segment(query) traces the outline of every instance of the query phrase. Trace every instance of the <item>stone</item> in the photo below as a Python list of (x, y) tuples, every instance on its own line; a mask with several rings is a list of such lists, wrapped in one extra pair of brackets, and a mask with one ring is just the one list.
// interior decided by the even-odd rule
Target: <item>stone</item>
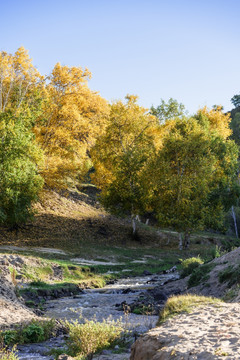
[(58, 359), (59, 360), (74, 360), (74, 358), (68, 355), (64, 354), (63, 354), (59, 356)]
[(149, 276), (153, 274), (147, 270), (144, 270), (143, 272), (143, 276)]

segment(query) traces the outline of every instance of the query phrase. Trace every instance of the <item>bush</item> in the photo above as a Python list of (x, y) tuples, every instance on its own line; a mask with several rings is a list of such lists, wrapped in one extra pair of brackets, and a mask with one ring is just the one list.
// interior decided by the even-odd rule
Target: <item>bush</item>
[(22, 344), (27, 343), (40, 342), (46, 340), (50, 337), (53, 332), (54, 327), (55, 325), (54, 320), (44, 321), (38, 321), (34, 320), (29, 324), (24, 326), (13, 330), (7, 330), (1, 333), (0, 335), (1, 339), (5, 345), (13, 345), (17, 343)]
[(25, 342), (29, 342), (31, 343), (36, 342), (40, 342), (44, 340), (44, 331), (43, 327), (39, 324), (35, 323), (33, 323), (31, 324), (23, 330), (22, 334), (24, 341)]
[(224, 271), (219, 272), (219, 282), (221, 282), (222, 283), (227, 281), (229, 287), (233, 286), (235, 284), (239, 284), (240, 282), (240, 265), (239, 265), (236, 267), (230, 266), (223, 270)]
[(100, 322), (96, 322), (92, 320), (88, 320), (83, 324), (79, 323), (77, 319), (74, 323), (65, 322), (65, 324), (69, 330), (69, 348), (71, 355), (76, 356), (76, 355), (84, 357), (87, 357), (87, 359), (92, 359), (93, 354), (105, 348), (107, 348), (111, 345), (118, 339), (119, 339), (123, 331), (123, 327), (120, 322), (116, 321), (107, 322), (107, 321)]
[(199, 266), (195, 269), (193, 271), (188, 281), (188, 287), (198, 286), (201, 282), (205, 282), (209, 277), (209, 273), (213, 268), (216, 265), (208, 263), (210, 264), (206, 264)]
[(5, 348), (0, 346), (0, 359), (3, 360), (18, 360), (18, 357), (17, 357), (14, 349), (12, 350), (11, 351)]
[(203, 264), (203, 260), (199, 257), (193, 257), (181, 261), (182, 270), (181, 275), (182, 279), (183, 278), (191, 274), (192, 274), (193, 270), (197, 268), (199, 265)]

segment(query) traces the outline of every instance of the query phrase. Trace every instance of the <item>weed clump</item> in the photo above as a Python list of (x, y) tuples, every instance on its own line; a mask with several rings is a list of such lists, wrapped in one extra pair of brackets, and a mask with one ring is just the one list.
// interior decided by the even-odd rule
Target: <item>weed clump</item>
[(181, 277), (183, 278), (191, 274), (192, 274), (193, 270), (197, 268), (198, 266), (203, 264), (204, 263), (202, 259), (199, 257), (191, 257), (193, 258), (184, 259), (186, 260), (181, 260), (181, 268), (182, 266)]
[(94, 353), (95, 353), (109, 347), (115, 343), (121, 336), (124, 330), (121, 322), (117, 321), (111, 321), (109, 322), (105, 320), (102, 322), (98, 322), (91, 320), (87, 320), (82, 324), (77, 320), (72, 323), (66, 321), (64, 324), (68, 328), (69, 332), (69, 353), (74, 356), (78, 356), (83, 357), (88, 359), (92, 359)]
[(221, 302), (221, 300), (215, 298), (195, 295), (187, 294), (188, 295), (184, 295), (174, 296), (168, 299), (163, 309), (160, 313), (159, 318), (158, 325), (162, 323), (168, 319), (169, 318), (177, 315), (184, 312), (190, 313), (192, 311), (194, 307), (200, 306), (208, 304), (216, 304)]

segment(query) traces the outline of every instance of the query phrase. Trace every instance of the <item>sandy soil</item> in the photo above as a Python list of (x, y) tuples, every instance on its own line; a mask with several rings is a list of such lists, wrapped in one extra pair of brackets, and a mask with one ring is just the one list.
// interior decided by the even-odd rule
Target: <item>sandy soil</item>
[(210, 360), (223, 358), (226, 360), (240, 360), (240, 304), (223, 304), (219, 306), (211, 305), (197, 308), (190, 314), (182, 314), (169, 320), (161, 326), (150, 331), (137, 340), (133, 347), (130, 360), (165, 360), (169, 359), (184, 360)]

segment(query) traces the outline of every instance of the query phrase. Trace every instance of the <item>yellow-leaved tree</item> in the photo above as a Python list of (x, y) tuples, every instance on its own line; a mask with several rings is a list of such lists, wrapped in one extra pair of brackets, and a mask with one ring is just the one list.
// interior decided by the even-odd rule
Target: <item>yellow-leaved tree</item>
[(216, 133), (224, 139), (228, 139), (232, 132), (230, 128), (230, 123), (231, 119), (230, 117), (230, 113), (224, 114), (222, 106), (216, 106), (216, 107), (212, 109), (208, 109), (206, 106), (198, 111), (196, 117), (200, 123), (206, 127), (207, 127), (212, 131), (216, 131)]
[(80, 67), (74, 67), (62, 66), (57, 62), (49, 78), (49, 82), (46, 87), (47, 95), (47, 99), (44, 110), (44, 115), (39, 118), (34, 129), (37, 139), (45, 153), (45, 165), (41, 172), (45, 180), (46, 185), (50, 187), (59, 188), (67, 186), (68, 180), (72, 179), (83, 174), (88, 170), (90, 161), (88, 154), (95, 142), (97, 137), (103, 133), (107, 122), (109, 110), (109, 106), (106, 101), (97, 93), (89, 89), (88, 84), (91, 74), (87, 69), (84, 70)]
[(94, 182), (101, 188), (101, 200), (104, 206), (112, 212), (122, 215), (129, 215), (132, 217), (133, 231), (133, 235), (136, 230), (135, 216), (147, 210), (148, 202), (148, 187), (146, 183), (146, 167), (148, 160), (152, 157), (155, 152), (154, 137), (154, 131), (158, 124), (156, 117), (150, 114), (147, 109), (142, 107), (137, 104), (137, 96), (126, 96), (127, 103), (126, 104), (121, 101), (114, 102), (111, 107), (109, 124), (104, 134), (97, 140), (96, 144), (92, 150), (91, 154), (95, 170), (93, 177)]
[(24, 47), (20, 47), (13, 55), (3, 51), (0, 54), (0, 112), (5, 112), (9, 110), (17, 115), (24, 113), (25, 117), (31, 119), (36, 116), (36, 112), (39, 113), (41, 107), (40, 105), (44, 89), (44, 79), (33, 65), (31, 59), (28, 54), (28, 52)]

